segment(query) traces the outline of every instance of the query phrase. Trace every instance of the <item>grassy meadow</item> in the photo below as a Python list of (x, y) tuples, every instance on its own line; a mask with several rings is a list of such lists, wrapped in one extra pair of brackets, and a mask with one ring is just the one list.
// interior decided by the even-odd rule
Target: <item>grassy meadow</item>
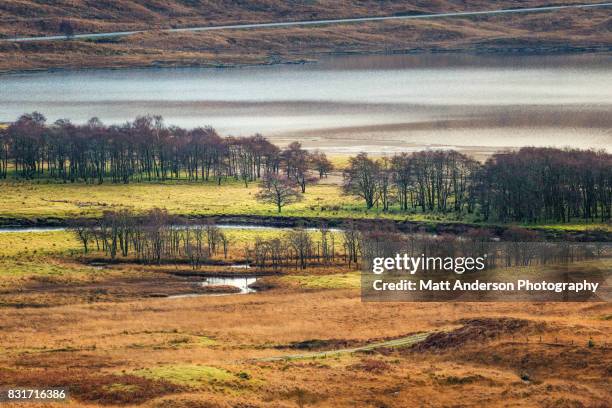
[[(278, 215), (275, 206), (258, 203), (254, 197), (258, 189), (257, 184), (253, 182), (247, 189), (241, 182), (230, 183), (219, 186), (212, 182), (204, 183), (168, 182), (167, 184), (159, 183), (133, 183), (126, 185), (106, 184), (98, 185), (76, 184), (61, 184), (7, 183), (2, 185), (2, 199), (0, 203), (0, 216), (10, 218), (25, 218), (46, 217), (67, 218), (79, 216), (96, 217), (106, 210), (125, 208), (141, 211), (156, 207), (166, 208), (170, 213), (196, 216), (201, 215)], [(348, 213), (353, 209), (360, 213), (360, 202), (343, 196), (337, 186), (328, 184), (320, 184), (308, 188), (303, 201), (286, 207), (281, 214), (287, 216), (314, 216), (324, 214), (335, 216)]]
[(263, 216), (334, 218), (385, 218), (399, 220), (430, 221), (469, 221), (470, 217), (458, 217), (453, 214), (423, 214), (419, 212), (408, 213), (393, 209), (387, 212), (375, 208), (367, 210), (364, 203), (356, 197), (344, 195), (337, 183), (323, 181), (319, 184), (308, 186), (302, 201), (286, 206), (279, 215), (274, 205), (258, 202), (255, 197), (258, 190), (258, 183), (252, 183), (246, 188), (243, 183), (233, 182), (225, 183), (219, 186), (215, 182), (199, 183), (182, 182), (113, 184), (94, 185), (79, 183), (70, 184), (52, 183), (8, 182), (0, 184), (2, 195), (0, 199), (0, 220), (22, 219), (31, 220), (50, 218), (67, 220), (76, 217), (97, 217), (107, 210), (129, 209), (139, 212), (154, 208), (164, 208), (173, 214), (188, 216), (244, 216), (248, 215)]
[[(442, 222), (455, 222), (484, 224), (477, 216), (468, 214), (442, 213), (423, 213), (419, 211), (403, 212), (393, 206), (386, 212), (376, 208), (367, 210), (361, 199), (343, 194), (336, 178), (331, 177), (308, 187), (302, 201), (286, 206), (279, 215), (275, 206), (258, 202), (255, 197), (258, 190), (258, 183), (250, 183), (248, 187), (239, 182), (225, 183), (219, 186), (212, 182), (202, 183), (186, 182), (111, 184), (94, 185), (79, 183), (16, 182), (8, 181), (0, 182), (0, 223), (10, 224), (16, 220), (43, 221), (50, 219), (65, 220), (77, 217), (98, 217), (106, 210), (128, 209), (140, 212), (156, 207), (164, 208), (173, 214), (195, 217), (202, 216), (261, 216), (306, 217), (335, 219), (348, 218), (380, 218), (431, 223)], [(573, 222), (564, 224), (540, 224), (523, 226), (565, 231), (580, 231), (597, 228), (612, 231), (610, 224)]]

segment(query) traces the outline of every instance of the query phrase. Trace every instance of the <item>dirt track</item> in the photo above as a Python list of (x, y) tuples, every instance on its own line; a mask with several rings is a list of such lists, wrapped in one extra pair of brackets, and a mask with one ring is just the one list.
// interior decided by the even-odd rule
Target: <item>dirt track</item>
[(391, 340), (380, 342), (371, 343), (364, 346), (358, 347), (322, 351), (313, 353), (297, 354), (258, 359), (254, 361), (268, 361), (291, 360), (297, 360), (323, 358), (344, 354), (350, 354), (358, 352), (370, 351), (381, 348), (398, 348), (411, 346), (421, 342), (428, 338), (430, 335), (438, 332), (424, 332)]

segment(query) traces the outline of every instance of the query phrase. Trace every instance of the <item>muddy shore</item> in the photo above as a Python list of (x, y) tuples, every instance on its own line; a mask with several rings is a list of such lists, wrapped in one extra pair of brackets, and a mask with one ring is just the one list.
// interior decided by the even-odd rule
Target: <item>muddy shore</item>
[(101, 70), (116, 71), (131, 69), (192, 68), (215, 69), (235, 69), (267, 66), (317, 64), (321, 58), (344, 56), (395, 55), (441, 54), (494, 55), (498, 56), (519, 55), (529, 56), (589, 54), (612, 52), (612, 46), (604, 44), (572, 45), (552, 43), (514, 44), (502, 40), (498, 42), (492, 41), (485, 41), (465, 47), (442, 48), (434, 47), (425, 47), (385, 50), (336, 51), (312, 53), (308, 57), (303, 56), (293, 57), (289, 55), (270, 59), (270, 58), (256, 62), (240, 61), (229, 63), (218, 63), (207, 61), (158, 61), (142, 63), (136, 61), (120, 65), (105, 64), (88, 66), (42, 67), (19, 69), (4, 69), (0, 66), (0, 77), (6, 75), (19, 75), (37, 73), (72, 72)]

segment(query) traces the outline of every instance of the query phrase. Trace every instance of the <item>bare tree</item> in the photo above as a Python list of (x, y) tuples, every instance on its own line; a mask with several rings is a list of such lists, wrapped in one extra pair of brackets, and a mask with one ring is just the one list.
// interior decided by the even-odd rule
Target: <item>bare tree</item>
[(4, 129), (0, 127), (0, 179), (6, 179), (8, 171), (9, 151), (11, 145), (9, 141), (8, 132)]
[(405, 211), (409, 209), (409, 204), (411, 200), (411, 193), (412, 179), (411, 174), (412, 168), (411, 156), (407, 153), (402, 153), (393, 156), (391, 160), (392, 176), (393, 181), (396, 187), (397, 197), (401, 210)]
[(300, 201), (303, 197), (301, 193), (296, 189), (295, 184), (286, 177), (275, 174), (267, 174), (264, 178), (260, 185), (260, 189), (256, 196), (258, 200), (264, 203), (276, 205), (279, 214), (282, 211), (282, 207)]
[(222, 233), (224, 232), (219, 232), (219, 238), (222, 244), (224, 256), (225, 260), (226, 258), (227, 260), (230, 241), (226, 234)]
[(318, 172), (320, 179), (327, 176), (334, 168), (333, 164), (329, 160), (325, 154), (319, 150), (317, 150), (311, 153), (310, 158), (314, 170)]
[(368, 157), (367, 153), (361, 153), (354, 157), (349, 158), (349, 166), (344, 172), (344, 179), (343, 188), (345, 193), (360, 196), (365, 200), (368, 210), (373, 207), (377, 198), (378, 192), (378, 181), (380, 170), (380, 166), (373, 160)]
[(221, 237), (222, 233), (218, 226), (215, 225), (213, 221), (208, 221), (205, 225), (205, 230), (208, 249), (208, 252), (212, 255), (216, 254), (217, 250), (217, 246), (220, 241), (222, 241)]
[(379, 168), (376, 179), (377, 187), (377, 198), (376, 202), (381, 204), (384, 211), (388, 211), (393, 198), (392, 189), (392, 177), (391, 162), (386, 158), (384, 157), (376, 162)]
[(310, 176), (309, 171), (310, 156), (308, 152), (304, 150), (299, 142), (292, 142), (287, 149), (282, 152), (282, 156), (284, 160), (286, 173), (288, 178), (296, 183), (300, 188), (302, 193), (305, 193), (307, 184), (312, 183), (317, 181), (317, 179)]
[(299, 269), (306, 269), (308, 257), (309, 259), (312, 255), (313, 249), (313, 245), (312, 240), (308, 232), (303, 228), (299, 228), (294, 230), (287, 233), (287, 240), (292, 248), (295, 252), (296, 256), (296, 262), (299, 262)]
[(346, 256), (349, 267), (353, 264), (357, 264), (360, 251), (361, 232), (359, 230), (357, 225), (354, 220), (350, 219), (344, 225), (343, 232), (343, 236), (345, 251)]
[(76, 236), (81, 242), (83, 246), (83, 251), (86, 255), (89, 250), (88, 244), (95, 239), (95, 233), (92, 227), (92, 222), (86, 219), (82, 218), (77, 218), (69, 223), (69, 228), (73, 231)]

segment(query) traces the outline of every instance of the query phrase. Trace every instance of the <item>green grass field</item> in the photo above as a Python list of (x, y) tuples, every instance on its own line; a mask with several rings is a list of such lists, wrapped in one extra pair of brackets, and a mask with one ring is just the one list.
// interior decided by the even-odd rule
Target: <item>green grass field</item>
[(39, 255), (59, 255), (66, 254), (70, 251), (78, 250), (80, 245), (75, 235), (70, 232), (64, 231), (46, 231), (44, 232), (22, 232), (0, 233), (0, 259), (4, 258), (21, 257)]
[[(51, 218), (66, 219), (77, 217), (98, 217), (105, 211), (126, 208), (138, 211), (145, 211), (154, 207), (165, 208), (171, 213), (187, 216), (214, 216), (235, 215), (278, 216), (275, 206), (258, 202), (255, 198), (258, 188), (256, 183), (251, 183), (248, 188), (238, 182), (226, 183), (219, 186), (213, 183), (190, 183), (186, 182), (111, 184), (94, 185), (78, 183), (72, 184), (4, 181), (0, 185), (0, 222), (15, 219), (42, 220)], [(338, 185), (324, 180), (322, 183), (308, 187), (303, 201), (285, 207), (280, 215), (287, 217), (348, 218), (380, 218), (428, 222), (454, 222), (477, 223), (481, 222), (473, 215), (458, 215), (454, 213), (436, 214), (426, 214), (418, 212), (401, 212), (396, 207), (385, 213), (376, 208), (367, 210), (363, 202), (357, 198), (344, 195)], [(602, 228), (612, 232), (610, 225), (573, 222), (566, 224), (547, 224), (534, 226), (560, 230), (582, 230), (590, 228)]]
[(79, 243), (72, 233), (64, 231), (53, 231), (51, 232), (23, 232), (0, 233), (0, 286), (12, 286), (21, 282), (25, 283), (34, 278), (38, 278), (69, 282), (87, 280), (106, 274), (94, 268), (77, 262), (71, 262), (67, 256), (80, 250)]
[[(30, 219), (50, 217), (63, 219), (80, 216), (94, 217), (101, 215), (103, 211), (124, 208), (128, 208), (138, 211), (144, 211), (154, 207), (165, 208), (171, 213), (185, 215), (253, 215), (274, 216), (278, 214), (274, 206), (258, 202), (255, 198), (258, 189), (255, 183), (246, 188), (240, 183), (231, 183), (218, 186), (213, 183), (134, 183), (126, 185), (106, 184), (99, 185), (42, 183), (16, 183), (7, 182), (0, 184), (2, 195), (0, 201), (0, 217), (9, 218), (25, 218)], [(324, 183), (308, 187), (303, 201), (285, 207), (282, 212), (282, 216), (339, 218), (344, 217), (359, 218), (379, 216), (396, 219), (435, 220), (441, 217), (395, 212), (384, 213), (375, 209), (367, 211), (363, 203), (355, 198), (343, 195), (338, 185)], [(443, 219), (452, 219), (446, 215)]]

